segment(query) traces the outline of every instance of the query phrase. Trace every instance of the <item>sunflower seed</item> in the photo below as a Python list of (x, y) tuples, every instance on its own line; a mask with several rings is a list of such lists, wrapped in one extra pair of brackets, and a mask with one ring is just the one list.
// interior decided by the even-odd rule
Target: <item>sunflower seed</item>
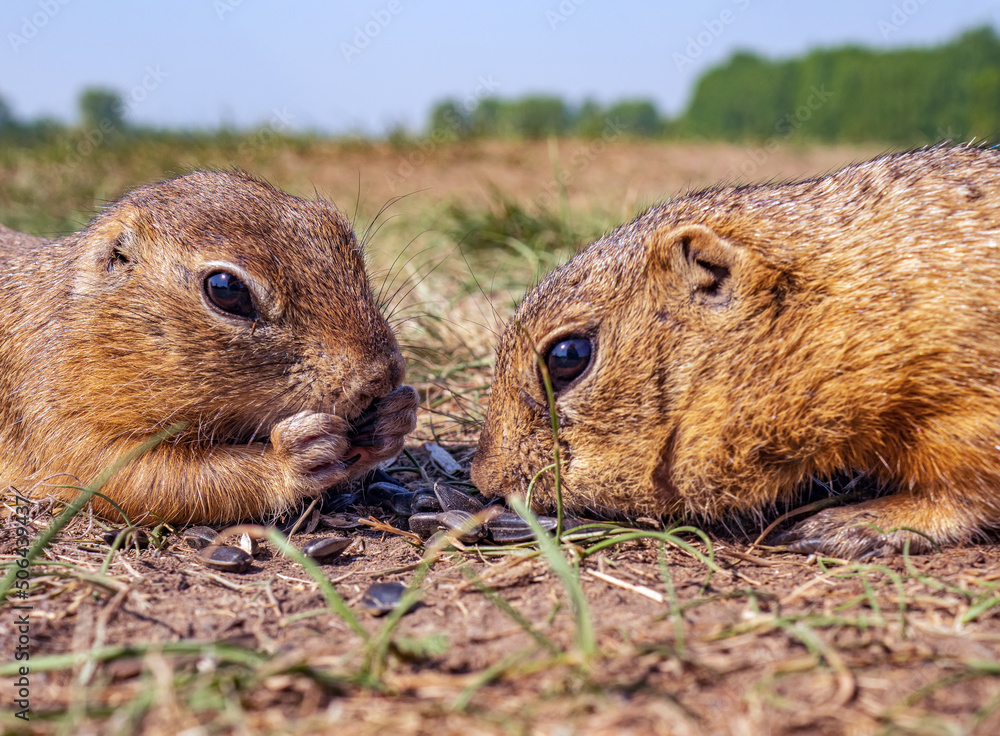
[(184, 530), (181, 535), (184, 542), (190, 547), (196, 549), (202, 549), (214, 543), (218, 533), (215, 530), (205, 526), (196, 526)]
[(318, 560), (331, 559), (341, 554), (353, 542), (352, 538), (333, 536), (314, 539), (302, 546), (302, 552), (307, 556)]
[(376, 616), (386, 615), (397, 607), (408, 587), (398, 582), (382, 582), (371, 585), (361, 597), (361, 606)]
[(441, 529), (442, 527), (438, 520), (438, 512), (423, 512), (410, 515), (408, 523), (409, 529), (425, 540), (435, 532)]
[(444, 510), (441, 505), (436, 495), (432, 489), (428, 487), (419, 488), (414, 491), (411, 503), (411, 513), (438, 512)]
[(226, 545), (217, 546), (208, 556), (202, 554), (201, 559), (207, 565), (217, 570), (238, 573), (245, 573), (252, 567), (253, 559), (247, 552), (240, 548)]
[(436, 515), (440, 525), (450, 531), (459, 531), (458, 540), (464, 543), (472, 544), (482, 539), (486, 532), (483, 524), (473, 524), (473, 514), (463, 510), (449, 510)]
[(434, 487), (434, 493), (443, 511), (460, 510), (473, 514), (481, 512), (485, 507), (482, 502), (465, 492), (448, 484), (438, 483)]

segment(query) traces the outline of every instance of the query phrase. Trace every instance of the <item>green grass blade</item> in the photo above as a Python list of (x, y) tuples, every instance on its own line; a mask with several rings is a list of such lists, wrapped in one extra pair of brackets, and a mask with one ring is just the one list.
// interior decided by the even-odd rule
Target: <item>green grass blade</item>
[[(81, 489), (77, 495), (55, 519), (42, 531), (28, 550), (25, 557), (28, 565), (45, 549), (52, 540), (82, 509), (94, 494), (98, 491), (123, 467), (184, 428), (185, 423), (178, 423), (159, 432), (148, 440), (122, 456), (99, 474), (86, 488)], [(17, 569), (13, 566), (5, 578), (0, 583), (0, 600), (5, 600), (8, 592), (15, 581)]]
[(559, 578), (565, 588), (573, 608), (576, 625), (576, 643), (581, 652), (588, 658), (593, 656), (597, 651), (596, 640), (587, 602), (577, 573), (566, 560), (555, 538), (548, 533), (519, 497), (514, 496), (510, 498), (510, 505), (529, 525), (538, 542), (542, 554), (553, 571)]
[(458, 556), (455, 561), (463, 574), (470, 580), (480, 593), (487, 597), (493, 604), (516, 623), (540, 645), (554, 655), (560, 651), (554, 642), (537, 629), (499, 593), (486, 585), (477, 573)]
[(366, 629), (362, 626), (357, 618), (317, 564), (293, 546), (281, 532), (273, 527), (267, 530), (266, 537), (282, 554), (300, 565), (317, 584), (326, 601), (329, 608), (337, 615), (364, 641), (368, 641), (369, 635)]

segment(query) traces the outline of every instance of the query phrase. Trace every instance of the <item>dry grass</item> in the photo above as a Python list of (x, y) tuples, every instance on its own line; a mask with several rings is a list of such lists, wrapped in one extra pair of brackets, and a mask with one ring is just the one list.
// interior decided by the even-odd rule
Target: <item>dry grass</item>
[[(995, 544), (863, 564), (817, 560), (758, 547), (723, 530), (665, 532), (653, 526), (563, 542), (560, 553), (531, 545), (502, 549), (456, 545), (432, 555), (382, 526), (360, 529), (352, 553), (319, 569), (355, 612), (366, 584), (378, 578), (420, 583), (421, 604), (395, 622), (358, 613), (361, 632), (335, 612), (315, 576), (267, 542), (249, 575), (210, 572), (168, 529), (159, 548), (113, 552), (97, 537), (101, 522), (82, 513), (32, 565), (31, 723), (0, 713), (3, 732), (51, 734), (150, 734), (454, 733), (870, 734), (991, 734), (1000, 732), (1000, 565)], [(536, 244), (547, 241), (562, 252), (676, 190), (711, 183), (752, 158), (736, 147), (620, 142), (594, 153), (587, 142), (508, 144), (489, 142), (429, 149), (321, 142), (242, 147), (157, 145), (143, 151), (102, 150), (62, 175), (50, 152), (0, 151), (0, 221), (45, 233), (63, 230), (124, 188), (195, 166), (241, 165), (298, 194), (322, 192), (356, 215), (359, 233), (375, 223), (369, 243), (374, 270), (386, 276), (410, 359), (410, 377), (425, 399), (418, 435), (394, 471), (405, 483), (442, 479), (421, 448), (432, 437), (448, 447), (467, 471), (491, 376), (491, 335), (518, 296), (556, 257)], [(754, 179), (819, 173), (874, 151), (781, 148), (756, 167)], [(464, 229), (507, 229), (509, 203), (545, 227), (511, 231), (524, 248), (456, 250)], [(0, 691), (11, 693), (16, 635), (8, 609), (0, 633)], [(8, 515), (0, 532), (0, 555), (9, 566), (17, 539)], [(51, 510), (42, 504), (31, 507), (33, 535), (52, 522)], [(315, 517), (293, 543), (330, 531)], [(385, 511), (372, 510), (384, 524), (401, 524)], [(381, 205), (405, 194), (378, 218)]]

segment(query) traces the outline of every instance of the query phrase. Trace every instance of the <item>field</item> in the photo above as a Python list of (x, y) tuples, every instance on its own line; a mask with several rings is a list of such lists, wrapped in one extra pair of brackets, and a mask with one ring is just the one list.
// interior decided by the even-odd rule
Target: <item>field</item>
[[(0, 633), (0, 725), (7, 734), (315, 734), (322, 733), (503, 734), (1000, 734), (1000, 548), (994, 543), (859, 563), (811, 558), (753, 544), (761, 528), (673, 527), (646, 520), (611, 528), (598, 537), (563, 539), (562, 546), (527, 544), (500, 548), (459, 544), (429, 549), (392, 529), (400, 524), (387, 510), (370, 509), (376, 523), (349, 531), (357, 540), (344, 556), (316, 567), (282, 555), (272, 535), (246, 575), (210, 571), (171, 529), (149, 549), (113, 551), (100, 537), (102, 523), (84, 512), (77, 515), (33, 563), (30, 604), (30, 723), (15, 718), (15, 611), (5, 607)], [(444, 446), (464, 468), (454, 480), (465, 481), (489, 393), (493, 336), (525, 288), (587, 241), (673, 193), (723, 180), (760, 180), (816, 174), (879, 152), (876, 148), (780, 148), (767, 152), (728, 145), (589, 140), (450, 144), (249, 138), (119, 141), (81, 156), (57, 147), (0, 149), (0, 223), (50, 237), (73, 230), (126, 188), (194, 168), (239, 166), (295, 194), (326, 196), (351, 216), (368, 245), (375, 282), (391, 293), (412, 382), (423, 398), (418, 432), (391, 470), (405, 484), (445, 480), (424, 449), (428, 440)], [(410, 583), (420, 599), (407, 614), (373, 618), (359, 606), (364, 589), (381, 579)], [(334, 530), (334, 519), (311, 514), (291, 540), (295, 546)], [(11, 493), (5, 500), (0, 556), (9, 568), (15, 548)], [(39, 534), (60, 511), (45, 502), (32, 505), (33, 533)]]

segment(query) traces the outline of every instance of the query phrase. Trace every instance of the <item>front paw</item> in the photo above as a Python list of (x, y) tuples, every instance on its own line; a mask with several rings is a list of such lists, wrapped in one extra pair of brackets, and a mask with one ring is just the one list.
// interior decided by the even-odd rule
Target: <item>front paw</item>
[(298, 495), (316, 495), (349, 477), (352, 456), (349, 436), (350, 426), (346, 419), (330, 414), (304, 411), (280, 421), (272, 430), (271, 439), (276, 457), (282, 462), (287, 479)]
[(773, 536), (768, 543), (785, 546), (791, 551), (851, 559), (865, 559), (905, 551), (908, 541), (910, 553), (920, 553), (930, 551), (934, 545), (933, 541), (920, 533), (892, 525), (892, 521), (871, 508), (875, 501), (824, 510)]
[(349, 437), (351, 445), (351, 451), (361, 456), (356, 465), (356, 470), (365, 470), (379, 463), (394, 457), (403, 449), (405, 439), (416, 427), (416, 410), (419, 404), (419, 394), (411, 386), (403, 385), (378, 400), (353, 423)]

